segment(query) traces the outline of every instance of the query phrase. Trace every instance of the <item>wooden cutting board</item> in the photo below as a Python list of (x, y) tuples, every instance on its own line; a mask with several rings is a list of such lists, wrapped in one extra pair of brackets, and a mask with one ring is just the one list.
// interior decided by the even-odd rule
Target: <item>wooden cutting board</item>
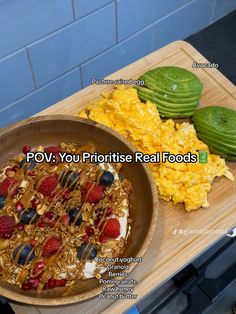
[[(160, 200), (160, 211), (156, 233), (150, 247), (141, 264), (131, 273), (130, 278), (136, 279), (138, 282), (133, 293), (138, 294), (138, 300), (102, 301), (95, 298), (82, 303), (65, 307), (62, 313), (121, 313), (140, 300), (153, 289), (159, 286), (179, 271), (223, 236), (220, 230), (226, 232), (236, 225), (236, 181), (232, 182), (224, 178), (215, 179), (208, 197), (210, 208), (191, 212), (186, 212), (181, 205), (175, 206)], [(124, 79), (137, 78), (143, 73), (157, 66), (173, 65), (185, 68), (195, 73), (204, 84), (203, 92), (200, 103), (200, 107), (211, 105), (221, 105), (236, 109), (236, 87), (229, 81), (216, 69), (197, 69), (192, 67), (193, 62), (208, 62), (202, 55), (189, 44), (183, 41), (178, 41), (170, 44), (109, 76), (113, 79)], [(88, 104), (100, 98), (101, 92), (112, 90), (114, 86), (104, 86), (92, 85), (39, 113), (38, 115), (53, 114), (76, 114)], [(58, 308), (51, 309), (40, 307), (36, 308), (42, 313), (59, 314), (62, 309)], [(236, 177), (236, 163), (228, 163), (230, 168)], [(14, 305), (15, 311), (23, 307)], [(184, 235), (185, 231), (192, 234)]]

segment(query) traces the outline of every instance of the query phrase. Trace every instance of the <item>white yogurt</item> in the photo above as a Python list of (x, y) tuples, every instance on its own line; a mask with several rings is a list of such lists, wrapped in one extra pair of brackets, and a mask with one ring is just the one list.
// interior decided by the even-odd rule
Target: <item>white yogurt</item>
[[(129, 212), (128, 209), (128, 203), (127, 199), (123, 199), (122, 206), (121, 210), (123, 211), (124, 215), (123, 217), (117, 217), (114, 215), (110, 216), (119, 220), (120, 224), (120, 234), (116, 239), (118, 240), (122, 238), (126, 239), (128, 236), (130, 232), (130, 226), (128, 231), (127, 229)], [(84, 268), (82, 271), (85, 278), (87, 279), (95, 277), (94, 273), (98, 268), (100, 274), (106, 272), (107, 268), (108, 267), (101, 267), (97, 266), (97, 262), (95, 261), (87, 261), (85, 264)], [(107, 170), (113, 173), (115, 181), (116, 180), (120, 180), (118, 175), (114, 168), (109, 164), (105, 164), (107, 165), (106, 168), (104, 163), (100, 163), (100, 167), (105, 170)], [(68, 269), (73, 269), (76, 267), (78, 267), (79, 261), (69, 266), (68, 265)], [(66, 278), (66, 273), (61, 273), (58, 278)]]

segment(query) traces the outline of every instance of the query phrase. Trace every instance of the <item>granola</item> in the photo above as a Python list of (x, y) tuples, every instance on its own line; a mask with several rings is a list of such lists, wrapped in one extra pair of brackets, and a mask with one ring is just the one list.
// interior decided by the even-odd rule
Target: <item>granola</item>
[(83, 151), (94, 152), (95, 148), (93, 144), (89, 143), (82, 147), (74, 143), (62, 143), (58, 146), (38, 147), (34, 151), (52, 153), (55, 158), (53, 162), (36, 163), (35, 161), (26, 162), (25, 154), (33, 149), (27, 145), (23, 149), (23, 153), (11, 158), (6, 166), (1, 169), (0, 174), (0, 277), (7, 282), (20, 287), (25, 290), (35, 289), (39, 291), (56, 287), (69, 286), (75, 284), (77, 280), (81, 280), (89, 278), (99, 278), (107, 269), (107, 264), (94, 261), (95, 257), (117, 257), (123, 253), (130, 230), (129, 212), (130, 204), (129, 197), (132, 190), (132, 184), (126, 179), (122, 180), (118, 174), (121, 168), (121, 164), (72, 163), (62, 163), (59, 157), (61, 152), (75, 153), (79, 154)]

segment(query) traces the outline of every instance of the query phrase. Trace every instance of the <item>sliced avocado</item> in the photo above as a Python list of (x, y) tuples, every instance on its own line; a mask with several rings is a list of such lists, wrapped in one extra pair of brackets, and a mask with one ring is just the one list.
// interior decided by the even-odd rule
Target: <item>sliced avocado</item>
[(200, 92), (194, 92), (196, 91), (188, 92), (178, 92), (166, 90), (165, 87), (161, 86), (162, 85), (158, 83), (154, 81), (154, 82), (149, 79), (151, 78), (144, 79), (145, 82), (145, 86), (154, 91), (156, 91), (163, 94), (167, 94), (172, 97), (181, 98), (196, 97), (200, 97)]
[(153, 69), (149, 71), (144, 74), (147, 78), (147, 76), (151, 78), (156, 82), (161, 82), (161, 85), (165, 87), (165, 89), (169, 90), (170, 91), (180, 91), (184, 92), (184, 91), (188, 92), (195, 91), (201, 91), (203, 86), (199, 79), (191, 72), (182, 68), (171, 66), (167, 67), (160, 67)]
[(161, 117), (166, 118), (184, 118), (191, 117), (194, 113), (194, 111), (187, 113), (173, 113), (175, 112), (171, 113), (172, 114), (159, 110), (158, 110)]
[[(196, 115), (195, 115), (197, 111), (196, 111), (193, 117), (192, 120), (195, 125), (198, 126), (202, 127), (213, 132), (216, 132), (216, 134), (220, 134), (220, 136), (223, 132), (217, 128), (209, 124), (207, 120), (203, 119), (200, 117)], [(235, 131), (236, 133), (236, 128), (232, 128), (231, 130), (225, 130), (228, 131), (223, 133), (226, 134), (230, 137), (236, 137)]]
[(236, 161), (236, 156), (228, 155), (218, 151), (218, 150), (211, 147), (209, 147), (210, 152), (215, 154), (218, 155), (219, 155), (223, 158), (229, 161)]
[(176, 103), (187, 104), (200, 101), (199, 100), (199, 97), (197, 96), (189, 98), (182, 98), (172, 97), (167, 94), (160, 93), (156, 91), (153, 91), (145, 87), (137, 86), (136, 88), (138, 91), (152, 95), (152, 96), (164, 101), (168, 102), (169, 103)]
[(213, 130), (202, 124), (198, 123), (194, 123), (194, 126), (197, 132), (201, 133), (205, 135), (208, 135), (213, 138), (217, 140), (218, 139), (219, 139), (224, 142), (228, 144), (236, 145), (236, 135), (230, 135)]
[(236, 145), (229, 144), (211, 137), (211, 136), (198, 132), (198, 136), (202, 138), (202, 140), (203, 138), (205, 143), (209, 143), (215, 146), (216, 150), (218, 146), (218, 150), (221, 151), (223, 149), (227, 150), (228, 153), (232, 155), (236, 155)]
[(161, 80), (156, 81), (152, 78), (150, 76), (146, 76), (146, 73), (139, 78), (140, 80), (144, 80), (146, 86), (153, 90), (155, 90), (159, 89), (165, 92), (165, 93), (169, 93), (175, 95), (179, 94), (179, 95), (184, 97), (187, 96), (196, 95), (200, 95), (201, 91), (201, 90), (188, 89), (184, 89), (180, 88), (181, 87), (176, 84), (172, 84), (171, 86), (173, 87), (169, 88), (166, 84), (166, 83), (163, 79)]
[(154, 97), (149, 94), (144, 93), (139, 91), (138, 94), (140, 98), (145, 100), (149, 100), (161, 107), (165, 110), (174, 111), (178, 112), (178, 110), (180, 110), (179, 112), (182, 112), (191, 111), (195, 109), (198, 103), (197, 102), (188, 104), (174, 104), (163, 101)]
[(199, 139), (201, 139), (204, 143), (208, 145), (209, 149), (212, 148), (222, 153), (223, 154), (227, 155), (236, 156), (236, 154), (229, 149), (225, 148), (221, 146), (220, 148), (219, 145), (214, 143), (207, 138), (206, 138), (200, 133), (199, 133), (197, 134)]
[(206, 107), (202, 108), (195, 112), (193, 119), (196, 123), (202, 121), (208, 125), (212, 130), (215, 130), (219, 132), (231, 135), (236, 135), (236, 111), (228, 108), (217, 106), (208, 106), (210, 107)]
[[(184, 110), (184, 111), (181, 109), (171, 109), (163, 107), (160, 105), (156, 103), (155, 104), (160, 115), (160, 116), (164, 117), (173, 118), (180, 118), (189, 117), (193, 115), (194, 113), (194, 109)], [(150, 100), (149, 97), (146, 97), (146, 94), (143, 98), (142, 95), (139, 95), (141, 99), (142, 99), (145, 101)]]

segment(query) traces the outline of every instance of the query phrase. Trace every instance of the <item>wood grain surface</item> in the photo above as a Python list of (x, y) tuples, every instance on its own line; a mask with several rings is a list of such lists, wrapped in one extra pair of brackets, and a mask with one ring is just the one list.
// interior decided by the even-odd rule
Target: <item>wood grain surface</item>
[[(159, 286), (179, 271), (207, 249), (224, 235), (219, 230), (227, 231), (236, 225), (236, 183), (223, 178), (215, 179), (208, 197), (210, 208), (191, 212), (186, 212), (181, 205), (174, 206), (170, 203), (160, 201), (160, 209), (156, 233), (149, 249), (142, 263), (134, 271), (130, 277), (138, 281), (134, 291), (138, 296), (138, 300), (122, 300), (116, 301), (110, 300), (102, 301), (95, 298), (85, 302), (61, 308), (50, 309), (41, 307), (36, 308), (43, 314), (58, 314), (62, 312), (66, 314), (79, 313), (122, 313), (134, 304), (139, 301), (155, 288)], [(192, 68), (193, 62), (208, 62), (203, 56), (188, 43), (181, 41), (177, 41), (112, 74), (108, 78), (117, 79), (134, 79), (146, 71), (157, 66), (174, 65), (182, 67), (192, 71), (200, 78), (204, 85), (203, 92), (200, 103), (200, 107), (210, 105), (220, 105), (236, 109), (236, 87), (230, 82), (216, 69), (199, 69)], [(99, 86), (93, 85), (73, 95), (42, 112), (39, 114), (76, 114), (88, 104), (99, 98), (101, 92), (111, 90), (113, 86)], [(236, 163), (228, 163), (230, 168), (236, 177)], [(204, 230), (210, 234), (196, 234), (199, 230)], [(183, 234), (193, 230), (192, 234)], [(176, 234), (172, 233), (176, 230)]]

